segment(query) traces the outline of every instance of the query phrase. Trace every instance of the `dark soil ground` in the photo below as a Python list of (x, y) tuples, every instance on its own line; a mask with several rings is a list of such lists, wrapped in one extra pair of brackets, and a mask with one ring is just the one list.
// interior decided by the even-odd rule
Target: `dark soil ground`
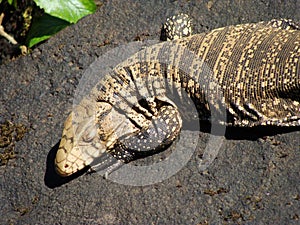
[[(0, 110), (1, 134), (10, 137), (11, 142), (0, 147), (0, 153), (7, 161), (1, 159), (0, 174), (0, 224), (196, 224), (299, 224), (300, 198), (300, 150), (300, 131), (295, 129), (247, 130), (229, 130), (217, 157), (204, 173), (199, 168), (201, 152), (205, 147), (209, 133), (185, 130), (183, 141), (179, 147), (184, 151), (190, 148), (196, 142), (195, 137), (199, 137), (197, 149), (187, 164), (177, 173), (171, 177), (156, 184), (145, 186), (132, 186), (119, 184), (103, 178), (97, 173), (64, 179), (57, 177), (53, 170), (53, 159), (59, 143), (64, 121), (72, 108), (73, 96), (83, 74), (95, 59), (117, 46), (139, 39), (159, 39), (161, 25), (168, 16), (183, 12), (188, 13), (194, 20), (195, 32), (201, 32), (228, 25), (281, 18), (300, 20), (300, 1), (242, 1), (238, 0), (226, 1), (181, 1), (131, 0), (127, 1), (107, 0), (96, 13), (83, 19), (77, 24), (67, 28), (33, 50), (30, 54), (1, 65), (0, 72)], [(8, 146), (12, 149), (4, 151)]]

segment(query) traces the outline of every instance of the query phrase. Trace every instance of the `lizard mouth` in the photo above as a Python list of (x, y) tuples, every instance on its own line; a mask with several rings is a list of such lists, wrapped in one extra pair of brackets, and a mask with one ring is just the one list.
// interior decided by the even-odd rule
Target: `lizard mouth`
[[(66, 172), (66, 170), (62, 170), (58, 163), (56, 163), (55, 166), (55, 170), (59, 175), (63, 177), (67, 177), (67, 176), (71, 175), (72, 172)], [(63, 166), (64, 168), (68, 167), (68, 164), (65, 164), (65, 166)]]
[[(66, 154), (65, 155), (64, 149), (60, 148), (57, 153), (55, 161), (55, 169), (58, 174), (63, 177), (66, 177), (76, 172), (85, 167), (84, 163), (78, 160), (73, 161), (75, 162), (70, 161), (71, 159), (69, 159), (70, 157), (67, 157), (69, 160), (66, 160)], [(74, 159), (76, 158), (74, 157), (73, 157)]]

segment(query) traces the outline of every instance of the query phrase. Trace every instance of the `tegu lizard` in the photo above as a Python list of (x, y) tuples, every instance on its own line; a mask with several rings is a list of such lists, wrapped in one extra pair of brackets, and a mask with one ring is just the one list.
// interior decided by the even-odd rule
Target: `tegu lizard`
[[(55, 161), (56, 171), (62, 176), (68, 176), (88, 166), (95, 167), (112, 163), (111, 167), (153, 154), (166, 148), (179, 136), (183, 119), (191, 119), (189, 113), (190, 101), (194, 104), (198, 112), (197, 119), (206, 120), (231, 126), (247, 127), (260, 126), (300, 126), (300, 31), (299, 24), (290, 20), (274, 20), (267, 22), (251, 23), (225, 27), (216, 29), (209, 32), (191, 35), (191, 22), (187, 15), (181, 14), (167, 20), (164, 28), (168, 39), (175, 39), (169, 42), (164, 42), (148, 47), (141, 53), (137, 53), (124, 62), (120, 64), (104, 78), (97, 82), (88, 99), (84, 99), (69, 116), (65, 123), (61, 140)], [(114, 162), (107, 159), (108, 155), (113, 155)]]

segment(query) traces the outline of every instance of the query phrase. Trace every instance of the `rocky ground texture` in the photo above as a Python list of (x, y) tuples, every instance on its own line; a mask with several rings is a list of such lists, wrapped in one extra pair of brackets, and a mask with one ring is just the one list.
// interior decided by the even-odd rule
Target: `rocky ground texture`
[[(30, 54), (7, 63), (0, 68), (0, 129), (1, 137), (7, 137), (0, 140), (0, 224), (175, 224), (299, 224), (300, 216), (300, 172), (299, 129), (273, 129), (268, 131), (246, 130), (228, 132), (217, 157), (204, 173), (199, 170), (201, 151), (196, 150), (187, 164), (175, 175), (159, 183), (146, 186), (133, 186), (123, 185), (104, 179), (97, 173), (64, 179), (57, 177), (53, 171), (53, 159), (59, 143), (64, 121), (71, 110), (74, 92), (84, 72), (95, 59), (117, 46), (137, 40), (159, 39), (161, 25), (167, 17), (182, 12), (189, 14), (194, 20), (195, 32), (203, 32), (222, 26), (280, 18), (288, 18), (300, 20), (300, 1), (257, 1), (201, 1), (195, 0), (181, 1), (131, 0), (109, 0), (104, 3), (95, 14), (82, 19), (78, 24), (68, 27), (37, 48)], [(182, 148), (188, 148), (193, 144), (195, 133), (199, 138), (198, 149), (204, 149), (209, 133), (186, 130), (187, 139)]]

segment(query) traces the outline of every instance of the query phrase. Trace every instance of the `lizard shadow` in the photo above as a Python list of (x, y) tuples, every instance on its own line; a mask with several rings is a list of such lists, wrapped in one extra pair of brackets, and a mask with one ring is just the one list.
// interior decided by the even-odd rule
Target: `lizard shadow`
[(66, 177), (62, 177), (57, 174), (55, 170), (55, 165), (54, 163), (57, 151), (59, 147), (59, 142), (54, 146), (52, 147), (47, 156), (46, 165), (46, 171), (44, 177), (44, 182), (46, 186), (52, 189), (60, 186), (65, 184), (78, 177), (86, 173), (89, 168), (85, 168), (71, 175)]
[[(268, 136), (275, 136), (273, 135), (288, 133), (296, 131), (300, 131), (300, 127), (287, 127), (265, 126), (258, 126), (249, 128), (237, 127), (226, 127), (219, 125), (214, 124), (214, 135), (221, 136), (225, 136), (226, 139), (237, 140), (250, 140), (254, 141), (260, 138)], [(59, 141), (50, 150), (47, 156), (46, 165), (46, 169), (44, 177), (44, 182), (46, 186), (52, 189), (63, 185), (87, 173), (90, 167), (85, 167), (85, 168), (71, 175), (66, 177), (62, 177), (56, 173), (55, 168), (55, 159), (59, 146)], [(212, 124), (207, 121), (200, 121), (200, 123), (193, 121), (194, 122), (184, 123), (183, 126), (183, 130), (199, 131), (206, 133), (211, 133)]]
[[(229, 126), (225, 127), (225, 135), (224, 132), (224, 126), (222, 125), (215, 125), (214, 123), (215, 128), (214, 129), (216, 132), (215, 131), (214, 135), (223, 136), (227, 139), (232, 140), (250, 140), (254, 141), (260, 138), (263, 138), (267, 136), (274, 136), (278, 134), (291, 133), (291, 132), (300, 131), (300, 126), (289, 127), (267, 126), (244, 127), (231, 127)], [(200, 131), (206, 133), (211, 133), (211, 129), (212, 125), (210, 122), (206, 121), (200, 121)], [(219, 130), (220, 132), (217, 131)]]

